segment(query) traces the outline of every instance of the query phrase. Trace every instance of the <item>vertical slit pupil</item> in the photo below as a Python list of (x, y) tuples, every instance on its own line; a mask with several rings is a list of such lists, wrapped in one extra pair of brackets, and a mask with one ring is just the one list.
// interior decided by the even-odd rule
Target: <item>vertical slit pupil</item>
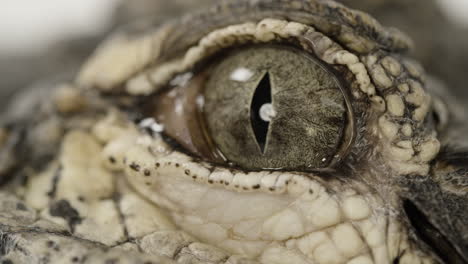
[(250, 111), (251, 125), (253, 129), (257, 142), (263, 154), (265, 150), (267, 136), (269, 128), (269, 122), (262, 119), (260, 115), (260, 110), (263, 105), (267, 104), (271, 104), (272, 100), (271, 95), (271, 85), (269, 73), (267, 72), (262, 79), (256, 88), (252, 101)]

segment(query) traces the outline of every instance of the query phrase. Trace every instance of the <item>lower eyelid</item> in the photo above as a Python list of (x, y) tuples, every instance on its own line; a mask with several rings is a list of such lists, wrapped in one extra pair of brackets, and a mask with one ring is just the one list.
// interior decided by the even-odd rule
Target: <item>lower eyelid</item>
[[(240, 192), (263, 191), (261, 192), (280, 194), (285, 192), (289, 181), (296, 177), (298, 182), (303, 177), (293, 173), (275, 172), (244, 172), (229, 168), (225, 168), (208, 164), (203, 162), (195, 161), (188, 155), (178, 152), (172, 152), (169, 154), (162, 154), (152, 155), (145, 150), (149, 147), (141, 145), (126, 151), (124, 155), (126, 163), (123, 167), (127, 173), (129, 179), (133, 184), (142, 188), (151, 188), (159, 180), (158, 177), (163, 177), (166, 175), (173, 175), (173, 177), (181, 177), (193, 182), (216, 186), (225, 189)], [(115, 158), (121, 156), (121, 153), (107, 153)], [(143, 156), (142, 153), (148, 153)]]

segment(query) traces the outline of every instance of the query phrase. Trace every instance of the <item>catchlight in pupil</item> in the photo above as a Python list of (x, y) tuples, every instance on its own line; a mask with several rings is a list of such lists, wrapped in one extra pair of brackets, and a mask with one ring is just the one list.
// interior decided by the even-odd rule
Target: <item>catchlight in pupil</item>
[[(219, 55), (199, 67), (192, 78), (186, 82), (178, 83), (157, 97), (154, 116), (166, 127), (165, 133), (190, 152), (210, 162), (227, 164), (250, 170), (275, 169), (296, 170), (309, 170), (326, 168), (345, 152), (342, 146), (350, 146), (349, 130), (350, 106), (339, 80), (325, 64), (302, 50), (278, 45), (259, 45), (234, 49), (222, 56)], [(199, 103), (201, 97), (204, 104)]]
[(250, 119), (251, 117), (251, 123), (257, 142), (260, 148), (262, 153), (264, 153), (265, 149), (266, 140), (268, 132), (270, 121), (261, 115), (261, 108), (265, 109), (265, 107), (272, 104), (270, 79), (269, 77), (269, 73), (267, 72), (262, 79), (259, 84), (255, 91), (252, 101), (251, 106)]

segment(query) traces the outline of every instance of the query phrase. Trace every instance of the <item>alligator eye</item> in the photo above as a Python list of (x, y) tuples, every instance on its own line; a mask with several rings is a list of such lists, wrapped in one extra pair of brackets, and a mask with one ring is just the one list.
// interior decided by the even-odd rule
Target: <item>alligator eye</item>
[(165, 133), (191, 152), (214, 163), (228, 162), (244, 169), (255, 170), (266, 169), (310, 170), (327, 168), (344, 155), (345, 149), (349, 146), (352, 114), (351, 107), (344, 88), (336, 74), (323, 63), (311, 55), (301, 50), (284, 46), (267, 45), (238, 48), (230, 51), (227, 55), (219, 56), (192, 76), (186, 74), (178, 77), (172, 82), (176, 86), (159, 95), (155, 107), (156, 111), (154, 116), (166, 126)]

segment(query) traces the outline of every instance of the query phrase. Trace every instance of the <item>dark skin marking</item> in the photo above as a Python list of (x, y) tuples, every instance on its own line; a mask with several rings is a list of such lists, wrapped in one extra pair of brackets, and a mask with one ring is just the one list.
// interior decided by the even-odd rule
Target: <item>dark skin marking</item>
[(61, 178), (62, 166), (60, 166), (56, 171), (53, 178), (52, 183), (52, 188), (47, 194), (50, 198), (54, 198), (57, 190), (57, 186), (60, 179)]
[(139, 172), (141, 167), (139, 167), (141, 166), (135, 163), (133, 161), (129, 166), (131, 169), (137, 172)]
[(22, 203), (17, 203), (16, 208), (17, 210), (26, 211), (27, 210), (26, 206)]
[(107, 260), (106, 260), (105, 264), (117, 264), (118, 262), (118, 260), (116, 259), (109, 259)]
[(46, 242), (47, 247), (50, 248), (54, 247), (55, 243), (55, 242), (50, 240)]
[(399, 255), (401, 256), (397, 256), (393, 261), (392, 264), (399, 264), (400, 262), (401, 257), (403, 255)]
[(116, 163), (116, 159), (112, 156), (110, 156), (109, 159), (110, 163), (115, 164)]
[(418, 209), (416, 205), (409, 200), (405, 200), (403, 204), (406, 213), (409, 218), (410, 222), (416, 230), (416, 234), (429, 246), (433, 249), (436, 254), (447, 263), (465, 263), (462, 256), (457, 252), (457, 250), (451, 242), (434, 226), (429, 221), (427, 217)]
[(81, 223), (82, 219), (79, 214), (77, 210), (73, 208), (67, 200), (60, 200), (56, 202), (55, 202), (50, 206), (49, 211), (52, 216), (60, 217), (66, 220), (68, 223), (73, 233), (75, 226)]
[(144, 170), (144, 175), (147, 176), (147, 177), (151, 175), (151, 171), (147, 169)]
[(0, 234), (0, 257), (5, 255), (8, 254), (11, 249), (10, 244), (11, 246), (14, 242), (13, 238), (10, 236), (6, 234)]

